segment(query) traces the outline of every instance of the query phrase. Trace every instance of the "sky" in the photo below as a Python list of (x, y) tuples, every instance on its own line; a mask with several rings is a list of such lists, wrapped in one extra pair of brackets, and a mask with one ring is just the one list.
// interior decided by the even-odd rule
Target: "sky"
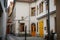
[(12, 0), (8, 0), (8, 7), (10, 3), (10, 1), (14, 1)]

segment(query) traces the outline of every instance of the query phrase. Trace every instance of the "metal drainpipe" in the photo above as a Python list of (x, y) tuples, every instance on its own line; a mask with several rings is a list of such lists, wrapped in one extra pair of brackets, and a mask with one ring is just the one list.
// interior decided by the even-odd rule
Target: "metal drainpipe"
[(30, 2), (29, 4), (29, 35), (31, 31), (30, 22)]
[[(35, 1), (35, 8), (36, 6), (35, 13), (35, 17), (36, 17), (38, 12), (37, 11), (37, 7), (36, 2), (38, 1)], [(37, 18), (36, 20), (36, 34), (37, 32)]]
[(27, 27), (26, 25), (25, 27), (25, 40), (27, 40), (26, 36), (27, 38), (27, 29), (26, 31)]

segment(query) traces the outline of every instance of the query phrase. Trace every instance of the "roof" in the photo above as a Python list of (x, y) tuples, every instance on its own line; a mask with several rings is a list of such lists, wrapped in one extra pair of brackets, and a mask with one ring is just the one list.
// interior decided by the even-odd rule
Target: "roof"
[(17, 0), (15, 1), (22, 2), (34, 2), (36, 0)]

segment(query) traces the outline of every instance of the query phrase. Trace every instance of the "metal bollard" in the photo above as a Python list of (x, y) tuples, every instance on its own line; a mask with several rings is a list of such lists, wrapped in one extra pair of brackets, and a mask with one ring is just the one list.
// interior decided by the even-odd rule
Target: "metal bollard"
[(26, 32), (26, 25), (25, 28), (25, 40), (26, 40), (26, 36), (27, 38), (26, 34), (27, 30)]

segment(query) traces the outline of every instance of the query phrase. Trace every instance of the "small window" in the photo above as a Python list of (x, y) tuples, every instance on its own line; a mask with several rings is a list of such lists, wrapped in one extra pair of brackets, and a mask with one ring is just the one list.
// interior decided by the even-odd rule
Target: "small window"
[(34, 7), (32, 8), (31, 9), (31, 16), (35, 16), (35, 7)]
[(46, 10), (48, 10), (48, 5), (46, 5)]
[(7, 9), (7, 0), (4, 0), (4, 5)]
[(56, 0), (54, 0), (54, 5), (56, 5)]
[(20, 32), (24, 32), (24, 23), (20, 23), (20, 30), (19, 28)]
[(40, 13), (43, 12), (43, 3), (42, 1), (39, 5), (40, 9)]
[(48, 2), (47, 4), (48, 0), (46, 0), (46, 10), (48, 10)]

